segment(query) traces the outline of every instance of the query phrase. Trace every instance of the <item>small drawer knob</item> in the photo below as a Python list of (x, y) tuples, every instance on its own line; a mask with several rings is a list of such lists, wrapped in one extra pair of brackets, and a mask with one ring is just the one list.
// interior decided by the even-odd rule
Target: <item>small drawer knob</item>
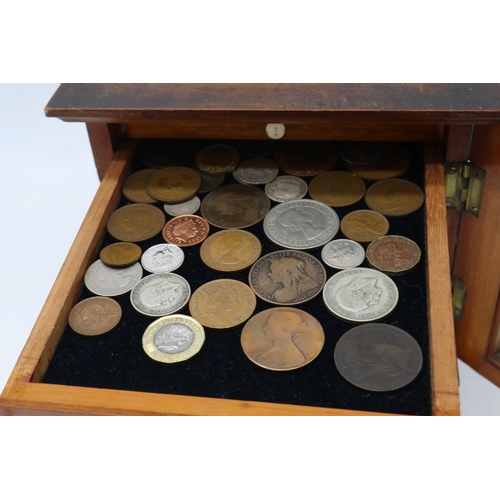
[(268, 135), (271, 139), (280, 139), (284, 136), (285, 132), (285, 125), (283, 124), (275, 123), (271, 123), (266, 126), (266, 131)]

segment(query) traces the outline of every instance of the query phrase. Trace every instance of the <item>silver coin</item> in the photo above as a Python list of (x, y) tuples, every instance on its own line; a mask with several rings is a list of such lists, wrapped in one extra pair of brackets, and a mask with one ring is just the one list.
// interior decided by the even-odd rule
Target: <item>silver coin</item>
[(269, 198), (274, 201), (280, 203), (288, 201), (292, 201), (302, 199), (307, 193), (308, 187), (306, 182), (299, 177), (290, 175), (284, 175), (276, 178), (265, 186), (265, 191)]
[(158, 317), (169, 315), (181, 310), (189, 301), (191, 293), (190, 285), (183, 277), (173, 273), (160, 273), (148, 275), (137, 283), (132, 290), (130, 298), (133, 307), (139, 312), (145, 315)]
[(366, 268), (354, 268), (340, 271), (331, 277), (327, 282), (323, 290), (324, 303), (331, 313), (340, 318), (350, 322), (359, 322), (363, 323), (380, 320), (392, 312), (397, 305), (399, 294), (397, 287), (393, 280), (381, 272)]
[(340, 224), (338, 215), (332, 208), (321, 202), (307, 199), (285, 202), (272, 208), (266, 215), (263, 222), (264, 231), (267, 237), (274, 243), (285, 248), (296, 249), (300, 250), (317, 248), (328, 242), (337, 234)]
[(237, 182), (246, 184), (259, 185), (268, 183), (274, 180), (277, 176), (279, 172), (279, 167), (274, 161), (264, 158), (253, 158), (248, 160), (247, 160), (240, 164), (233, 174), (233, 176)]
[(167, 214), (174, 217), (182, 215), (191, 215), (195, 213), (199, 208), (201, 203), (199, 197), (195, 196), (187, 201), (182, 203), (172, 204), (164, 204), (164, 209)]
[(147, 249), (143, 254), (141, 258), (141, 264), (146, 270), (152, 273), (161, 273), (170, 272), (180, 267), (184, 261), (184, 251), (178, 246), (170, 244), (158, 244)]
[(107, 266), (99, 259), (92, 264), (87, 270), (84, 277), (84, 282), (87, 288), (94, 294), (108, 297), (121, 295), (131, 290), (139, 281), (142, 278), (143, 270), (140, 263), (136, 263), (131, 266), (120, 268), (114, 268)]
[(362, 264), (365, 258), (365, 250), (360, 244), (352, 240), (346, 239), (338, 239), (329, 242), (322, 248), (321, 256), (324, 263), (332, 268), (341, 270), (356, 267)]

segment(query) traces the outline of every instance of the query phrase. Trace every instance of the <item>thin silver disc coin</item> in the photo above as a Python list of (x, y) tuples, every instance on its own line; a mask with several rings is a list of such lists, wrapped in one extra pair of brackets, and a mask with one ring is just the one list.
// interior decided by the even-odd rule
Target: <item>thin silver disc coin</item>
[(152, 273), (161, 273), (170, 272), (180, 267), (184, 261), (184, 251), (178, 246), (170, 244), (158, 244), (147, 249), (143, 254), (141, 258), (141, 264), (146, 270)]
[(272, 181), (265, 185), (265, 192), (270, 199), (276, 202), (280, 203), (302, 199), (308, 193), (308, 184), (302, 179), (300, 177), (288, 175), (283, 176), (279, 176)]
[(324, 263), (330, 267), (341, 270), (356, 267), (362, 264), (365, 258), (365, 250), (360, 244), (352, 240), (346, 239), (338, 239), (329, 242), (322, 248), (321, 256)]
[(173, 217), (184, 215), (191, 215), (198, 211), (200, 207), (201, 203), (199, 197), (195, 196), (187, 201), (182, 203), (172, 204), (164, 204), (164, 209), (167, 214)]
[(140, 263), (136, 263), (131, 266), (120, 268), (114, 268), (107, 266), (98, 258), (87, 270), (84, 277), (84, 282), (89, 291), (97, 295), (110, 297), (113, 296), (118, 296), (128, 292), (137, 284), (142, 277), (143, 271)]
[(279, 172), (279, 166), (273, 161), (266, 158), (252, 158), (241, 163), (237, 168), (233, 174), (233, 176), (237, 182), (246, 184), (259, 185), (268, 183), (274, 180), (277, 176)]

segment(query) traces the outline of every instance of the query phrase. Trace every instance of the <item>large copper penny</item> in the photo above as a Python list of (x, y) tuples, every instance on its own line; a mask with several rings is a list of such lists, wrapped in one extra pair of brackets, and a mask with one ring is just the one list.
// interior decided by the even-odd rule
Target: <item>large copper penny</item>
[(368, 243), (378, 238), (387, 234), (389, 230), (389, 222), (382, 214), (369, 210), (358, 210), (349, 213), (341, 220), (340, 227), (342, 233), (348, 238), (361, 243)]
[(352, 384), (364, 390), (379, 392), (396, 390), (409, 384), (416, 378), (422, 368), (423, 358), (420, 347), (414, 338), (407, 332), (397, 327), (391, 325), (374, 323), (355, 327), (344, 334), (337, 343), (334, 353), (335, 364), (341, 375)]
[(260, 256), (262, 250), (262, 246), (259, 239), (251, 233), (243, 230), (222, 230), (208, 237), (202, 244), (200, 250), (200, 256), (205, 265), (215, 270), (225, 272), (232, 272), (242, 270), (251, 266)]
[(180, 203), (191, 199), (198, 191), (201, 185), (201, 179), (195, 170), (187, 167), (170, 167), (160, 170), (151, 176), (147, 184), (147, 191), (150, 196), (156, 200), (168, 203)]
[(424, 194), (421, 188), (414, 183), (403, 179), (388, 179), (376, 183), (369, 187), (365, 196), (365, 203), (373, 210), (387, 216), (403, 216), (414, 212), (420, 208), (424, 202)]
[(235, 170), (240, 161), (240, 155), (237, 150), (227, 145), (218, 144), (209, 146), (203, 149), (196, 154), (195, 161), (196, 166), (203, 172), (209, 175), (217, 175), (231, 173)]
[(141, 258), (142, 252), (141, 247), (134, 243), (126, 242), (119, 242), (107, 246), (102, 249), (99, 256), (102, 262), (106, 265), (112, 267), (123, 267), (130, 266), (135, 263)]
[(125, 197), (132, 202), (141, 203), (155, 203), (156, 199), (152, 198), (147, 192), (146, 187), (151, 176), (157, 172), (157, 169), (145, 169), (136, 172), (129, 176), (125, 181), (122, 187), (122, 191)]
[(324, 267), (318, 259), (307, 253), (293, 250), (283, 250), (267, 254), (260, 258), (252, 267), (249, 274), (249, 282), (256, 295), (265, 301), (277, 305), (298, 305), (308, 301), (319, 295), (326, 281), (327, 274)]
[(147, 240), (159, 234), (165, 224), (166, 218), (162, 210), (152, 205), (136, 203), (124, 206), (114, 211), (109, 218), (107, 225), (108, 232), (117, 240), (129, 242), (138, 242)]
[(94, 336), (101, 335), (110, 331), (118, 324), (122, 316), (122, 310), (119, 304), (115, 300), (108, 297), (91, 297), (76, 304), (70, 311), (68, 321), (71, 328), (77, 333), (87, 336)]
[(192, 295), (189, 304), (190, 314), (204, 326), (216, 329), (226, 329), (234, 327), (241, 324), (250, 318), (254, 311), (256, 306), (256, 296), (248, 285), (236, 280), (228, 279), (221, 279), (208, 282), (197, 289)]
[(362, 199), (366, 191), (366, 187), (364, 181), (356, 175), (348, 172), (341, 171), (325, 172), (317, 176), (312, 179), (309, 185), (309, 195), (315, 200), (320, 201), (332, 207), (343, 207), (351, 205)]
[(162, 231), (162, 235), (166, 242), (181, 247), (187, 247), (196, 245), (202, 242), (208, 236), (210, 228), (208, 222), (201, 217), (194, 215), (183, 215), (171, 219), (164, 227)]
[(173, 166), (180, 166), (185, 165), (193, 159), (199, 145), (197, 141), (173, 139), (149, 139), (147, 140), (142, 140), (138, 149), (138, 156), (140, 161), (146, 165), (156, 168), (161, 168)]
[(325, 339), (324, 331), (319, 321), (309, 314), (299, 309), (288, 307), (274, 307), (261, 312), (250, 319), (244, 326), (241, 336), (241, 344), (244, 352), (249, 359), (260, 367), (277, 371), (293, 370), (305, 366), (316, 358), (323, 348)]
[(260, 189), (254, 186), (239, 184), (230, 184), (218, 188), (208, 194), (204, 199), (201, 206), (201, 212), (203, 216), (208, 222), (216, 227), (227, 229), (239, 229), (248, 227), (258, 223), (264, 218), (270, 208), (270, 201), (266, 194)]
[(403, 236), (397, 236), (389, 235), (378, 238), (369, 244), (366, 253), (366, 258), (371, 266), (387, 274), (392, 275), (404, 274), (410, 271), (419, 263), (421, 255), (421, 250), (415, 242)]

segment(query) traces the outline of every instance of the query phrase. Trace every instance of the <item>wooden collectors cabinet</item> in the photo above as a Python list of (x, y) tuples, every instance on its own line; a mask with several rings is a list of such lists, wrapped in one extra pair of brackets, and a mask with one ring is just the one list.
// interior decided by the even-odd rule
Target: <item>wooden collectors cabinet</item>
[[(498, 171), (500, 160), (500, 89), (498, 85), (193, 85), (110, 85), (62, 85), (46, 108), (47, 115), (69, 121), (86, 122), (97, 167), (102, 183), (74, 244), (40, 316), (0, 399), (0, 405), (4, 414), (172, 414), (176, 415), (277, 414), (374, 414), (345, 407), (331, 408), (269, 402), (121, 390), (44, 383), (43, 378), (66, 326), (69, 310), (77, 302), (86, 268), (96, 259), (106, 228), (107, 219), (119, 203), (122, 183), (130, 171), (138, 138), (163, 138), (233, 140), (267, 139), (266, 124), (284, 123), (286, 140), (360, 140), (423, 143), (425, 169), (429, 338), (432, 414), (458, 414), (459, 408), (452, 302), (450, 272), (450, 257), (453, 264), (452, 274), (467, 284), (467, 298), (461, 310), (462, 319), (454, 321), (459, 356), (493, 381), (497, 377), (500, 364), (496, 365), (497, 339), (500, 317), (497, 306), (500, 275), (497, 222), (496, 199), (499, 189)], [(451, 211), (446, 213), (445, 162), (466, 162), (469, 158), (487, 172), (479, 216)]]

